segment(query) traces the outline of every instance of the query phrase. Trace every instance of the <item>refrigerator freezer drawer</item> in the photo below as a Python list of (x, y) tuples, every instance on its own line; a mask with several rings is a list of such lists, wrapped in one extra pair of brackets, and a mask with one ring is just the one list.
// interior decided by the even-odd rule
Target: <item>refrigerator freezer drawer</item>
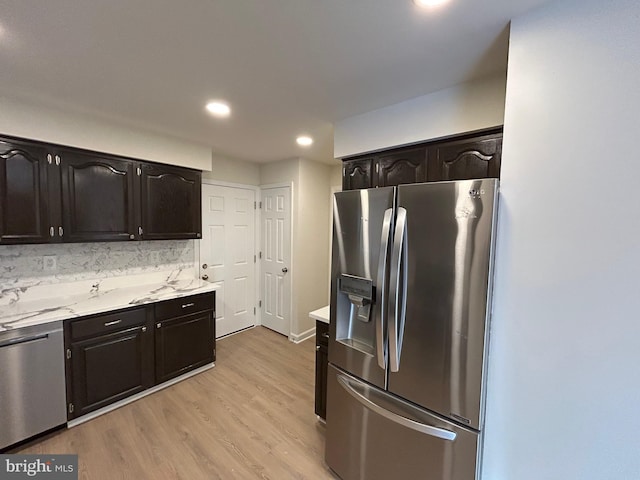
[(455, 425), (390, 395), (384, 391), (364, 383), (330, 365), (328, 375), (326, 458), (327, 464), (344, 480), (387, 480), (391, 478), (395, 480), (468, 480), (476, 478), (477, 455), (479, 440), (479, 433)]

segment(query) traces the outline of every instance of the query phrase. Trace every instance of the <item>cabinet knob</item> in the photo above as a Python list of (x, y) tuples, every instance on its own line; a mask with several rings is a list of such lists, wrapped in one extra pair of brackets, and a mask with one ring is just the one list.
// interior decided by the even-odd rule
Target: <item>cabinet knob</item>
[(282, 269), (282, 273), (286, 273), (288, 272), (288, 268), (287, 267), (283, 267)]
[(143, 326), (141, 330), (143, 333), (147, 331), (147, 327), (145, 326), (144, 328)]
[(202, 263), (202, 268), (205, 269), (207, 269), (208, 268), (208, 264), (204, 263), (203, 265)]
[(132, 240), (136, 239), (135, 238), (135, 235), (134, 234), (130, 234), (129, 238)]
[(206, 280), (205, 281), (209, 279), (207, 278), (209, 278), (207, 274), (205, 274), (201, 276), (202, 280)]
[(320, 346), (316, 346), (316, 351), (319, 351), (321, 347)]
[(64, 233), (64, 231), (62, 226), (59, 226), (58, 229), (58, 233), (60, 237), (63, 237)]
[(157, 323), (156, 326), (156, 328), (159, 328), (157, 329), (161, 328), (161, 323)]

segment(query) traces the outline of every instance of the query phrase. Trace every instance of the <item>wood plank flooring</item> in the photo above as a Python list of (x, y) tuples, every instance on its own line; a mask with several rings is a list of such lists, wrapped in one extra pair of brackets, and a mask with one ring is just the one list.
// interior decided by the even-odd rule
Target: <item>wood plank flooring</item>
[(80, 479), (186, 479), (336, 479), (324, 462), (324, 425), (318, 422), (314, 413), (314, 372), (315, 352), (313, 339), (296, 346), (282, 336), (263, 327), (257, 327), (218, 341), (216, 367), (138, 401), (83, 424), (17, 450), (11, 453), (74, 453), (79, 455)]

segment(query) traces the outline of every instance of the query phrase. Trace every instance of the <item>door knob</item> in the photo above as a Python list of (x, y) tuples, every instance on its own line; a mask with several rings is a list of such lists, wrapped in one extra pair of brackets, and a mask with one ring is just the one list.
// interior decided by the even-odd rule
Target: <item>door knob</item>
[(202, 268), (205, 269), (207, 269), (208, 268), (208, 264), (204, 263), (203, 265), (202, 263)]
[(201, 276), (202, 280), (206, 280), (204, 281), (208, 280), (209, 276), (208, 278), (208, 274), (207, 276), (206, 274)]
[(288, 271), (287, 267), (283, 267), (282, 270), (283, 273), (287, 273)]

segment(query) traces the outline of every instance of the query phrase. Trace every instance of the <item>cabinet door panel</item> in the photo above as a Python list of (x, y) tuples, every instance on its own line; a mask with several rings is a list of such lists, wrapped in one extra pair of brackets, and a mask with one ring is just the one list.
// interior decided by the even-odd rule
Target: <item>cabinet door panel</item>
[(328, 345), (329, 325), (320, 321), (316, 321), (316, 353), (315, 376), (315, 413), (321, 418), (325, 420), (326, 416), (327, 378), (328, 360)]
[(155, 333), (156, 367), (156, 383), (160, 383), (212, 362), (214, 358), (214, 342), (215, 334), (212, 311), (176, 318), (156, 323)]
[(373, 163), (372, 159), (365, 159), (363, 160), (359, 160), (345, 161), (343, 167), (343, 190), (365, 189), (373, 187)]
[(500, 172), (502, 134), (445, 143), (431, 148), (428, 177), (430, 181), (460, 180), (480, 178), (499, 178)]
[(87, 155), (74, 152), (65, 152), (61, 155), (63, 210), (63, 222), (66, 241), (93, 241), (130, 240), (136, 237), (134, 192), (135, 170), (133, 162), (94, 155)]
[(377, 186), (381, 187), (388, 186), (395, 186), (400, 184), (417, 183), (426, 181), (427, 161), (427, 152), (426, 148), (417, 148), (380, 156), (377, 158), (378, 170)]
[(78, 417), (144, 390), (153, 385), (153, 370), (151, 340), (151, 333), (144, 331), (142, 326), (71, 344), (72, 356), (72, 401), (74, 408), (69, 418)]
[(47, 151), (39, 145), (16, 141), (0, 140), (0, 243), (45, 243), (50, 241), (50, 223), (48, 203), (47, 162)]
[(201, 173), (196, 171), (174, 167), (142, 164), (141, 191), (143, 239), (174, 239), (201, 238)]

